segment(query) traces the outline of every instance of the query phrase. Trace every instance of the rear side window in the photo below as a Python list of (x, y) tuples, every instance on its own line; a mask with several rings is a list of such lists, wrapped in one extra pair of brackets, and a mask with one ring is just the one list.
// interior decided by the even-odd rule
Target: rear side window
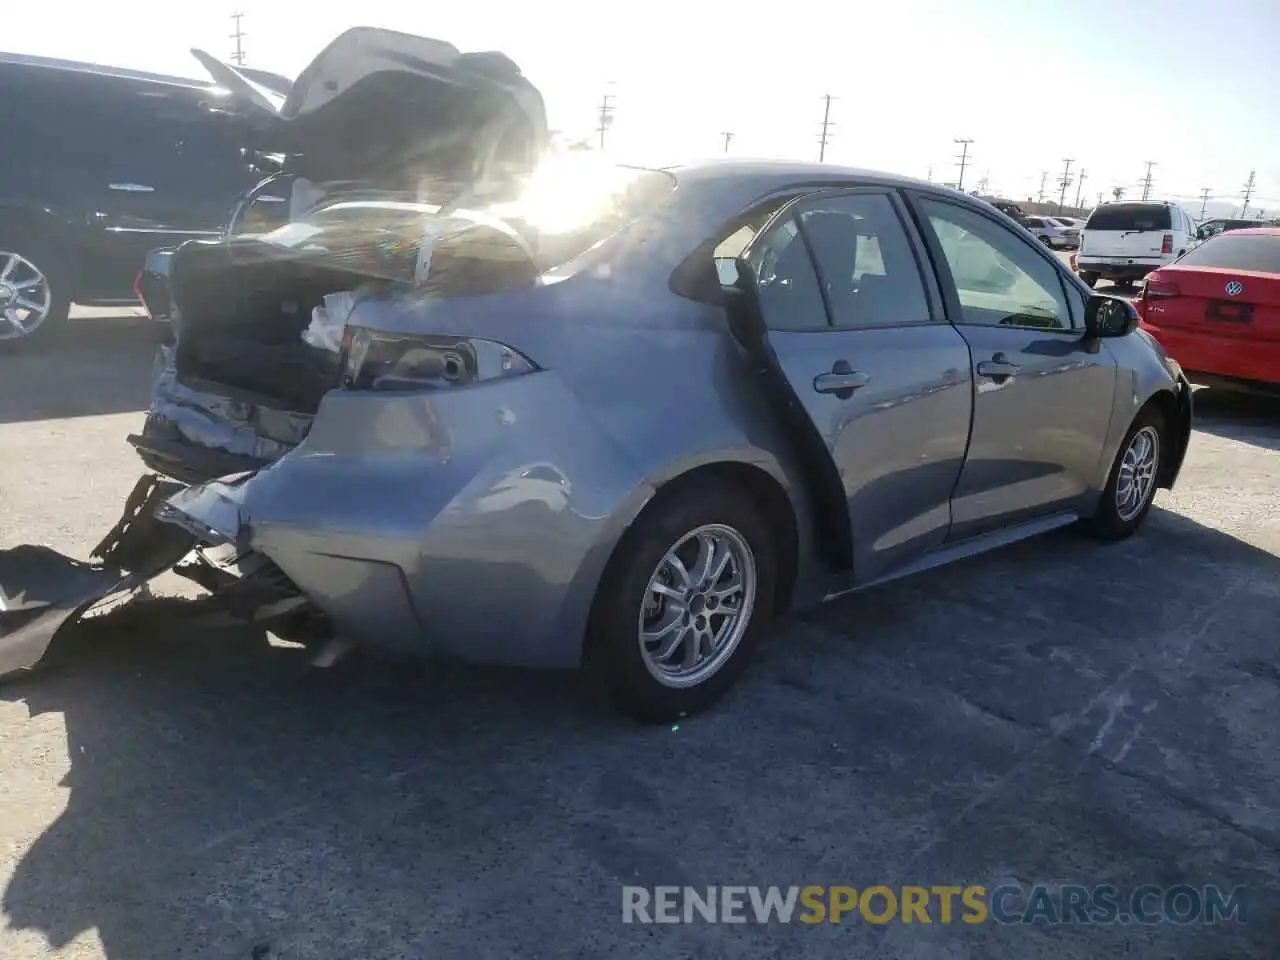
[(1243, 234), (1229, 231), (1216, 236), (1188, 252), (1179, 260), (1177, 264), (1200, 267), (1280, 273), (1280, 234)]
[(1124, 203), (1106, 205), (1096, 208), (1090, 216), (1085, 229), (1090, 230), (1115, 231), (1151, 231), (1172, 229), (1173, 224), (1170, 207), (1160, 204)]

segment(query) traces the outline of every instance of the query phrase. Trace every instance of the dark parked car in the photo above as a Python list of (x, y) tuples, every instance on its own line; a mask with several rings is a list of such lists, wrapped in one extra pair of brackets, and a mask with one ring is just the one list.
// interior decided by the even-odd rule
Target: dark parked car
[[(110, 305), (136, 302), (135, 279), (149, 249), (222, 233), (238, 198), (263, 177), (244, 155), (246, 132), (225, 90), (206, 82), (58, 60), (0, 53), (0, 127), (10, 132), (0, 150), (0, 277), (7, 295), (0, 313), (0, 347), (50, 334), (65, 320), (71, 304)], [(258, 71), (247, 71), (263, 97), (283, 98), (290, 88), (287, 79)]]

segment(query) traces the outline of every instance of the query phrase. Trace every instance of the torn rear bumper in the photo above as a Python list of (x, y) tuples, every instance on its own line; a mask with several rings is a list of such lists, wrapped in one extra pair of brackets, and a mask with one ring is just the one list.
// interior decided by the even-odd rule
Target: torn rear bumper
[(47, 547), (26, 545), (0, 551), (0, 677), (33, 668), (44, 656), (60, 628), (79, 617), (103, 599), (131, 591), (177, 563), (195, 547), (195, 537), (185, 529), (156, 519), (155, 512), (158, 506), (183, 487), (150, 474), (140, 479), (128, 499), (120, 520), (92, 552), (90, 562), (75, 560)]

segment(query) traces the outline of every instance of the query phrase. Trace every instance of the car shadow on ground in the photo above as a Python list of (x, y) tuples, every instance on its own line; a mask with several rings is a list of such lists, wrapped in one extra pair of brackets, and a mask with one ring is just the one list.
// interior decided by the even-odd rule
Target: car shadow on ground
[(72, 319), (47, 343), (23, 344), (14, 349), (0, 342), (0, 424), (132, 412), (146, 409), (149, 401), (151, 365), (154, 354), (154, 323), (144, 318), (133, 316), (114, 316), (90, 319)]
[(1266, 397), (1224, 390), (1198, 389), (1195, 394), (1196, 429), (1224, 438), (1236, 440), (1273, 451), (1280, 451), (1280, 397)]
[[(779, 624), (760, 662), (730, 699), (706, 716), (670, 726), (640, 729), (601, 710), (574, 675), (392, 663), (359, 656), (322, 672), (304, 666), (304, 652), (247, 632), (199, 633), (183, 626), (182, 605), (160, 606), (146, 631), (136, 609), (61, 640), (46, 672), (0, 688), (0, 701), (26, 704), (31, 726), (65, 723), (68, 803), (55, 823), (38, 826), (2, 897), (9, 927), (39, 931), (58, 947), (93, 927), (111, 960), (209, 956), (331, 960), (412, 956), (723, 957), (812, 955), (942, 957), (1263, 956), (1280, 938), (1273, 905), (1280, 890), (1280, 740), (1274, 721), (1280, 693), (1274, 627), (1280, 616), (1280, 559), (1174, 513), (1156, 510), (1142, 537), (1104, 548), (1067, 531), (849, 598)], [(636, 927), (620, 923), (622, 884), (983, 884), (1036, 882), (1246, 886), (1252, 910), (1247, 923), (1089, 927), (827, 924)], [(6, 733), (12, 760), (60, 776), (37, 742), (24, 760), (22, 728)]]

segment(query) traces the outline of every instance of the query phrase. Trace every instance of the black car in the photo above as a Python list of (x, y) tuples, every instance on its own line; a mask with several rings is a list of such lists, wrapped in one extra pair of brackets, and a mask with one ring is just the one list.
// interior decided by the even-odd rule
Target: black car
[[(135, 280), (149, 250), (222, 233), (238, 198), (264, 176), (246, 156), (244, 129), (225, 92), (211, 83), (65, 61), (0, 53), (0, 127), (13, 133), (0, 150), (0, 348), (53, 334), (65, 319), (72, 302), (88, 306), (136, 303)], [(245, 71), (269, 95), (286, 96), (290, 81), (260, 71)]]
[(1196, 237), (1200, 240), (1205, 240), (1224, 232), (1252, 228), (1269, 226), (1268, 222), (1258, 219), (1242, 219), (1216, 218), (1201, 223), (1197, 228)]

